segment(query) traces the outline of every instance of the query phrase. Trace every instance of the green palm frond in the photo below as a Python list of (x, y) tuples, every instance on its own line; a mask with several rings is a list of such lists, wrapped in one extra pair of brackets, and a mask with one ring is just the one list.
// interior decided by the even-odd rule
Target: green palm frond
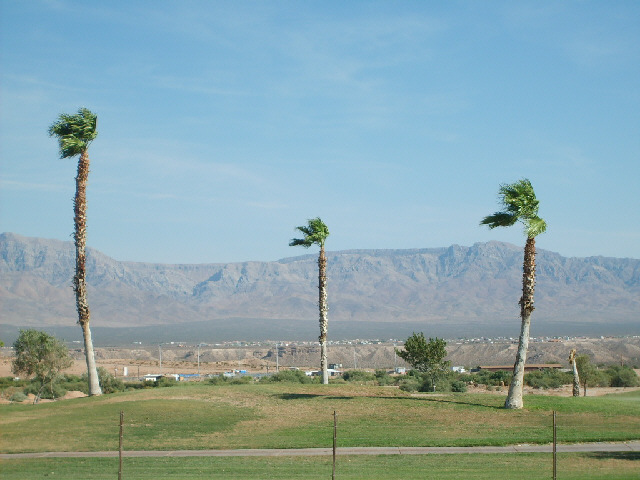
[(531, 238), (535, 238), (536, 236), (545, 232), (547, 227), (546, 222), (542, 219), (536, 216), (536, 217), (528, 219), (525, 223), (525, 230), (527, 237)]
[(501, 212), (497, 212), (492, 215), (487, 216), (479, 223), (482, 225), (487, 225), (491, 229), (498, 227), (505, 227), (510, 226), (517, 222), (518, 217), (510, 213)]
[(58, 137), (61, 158), (67, 158), (82, 154), (87, 149), (89, 145), (97, 136), (97, 116), (89, 110), (85, 108), (80, 108), (77, 114), (73, 115), (67, 114), (61, 114), (56, 122), (51, 125), (48, 130), (49, 136), (54, 136)]
[(328, 228), (321, 219), (318, 217), (313, 219), (308, 220), (308, 224), (305, 226), (299, 226), (295, 229), (304, 234), (304, 237), (300, 239), (292, 239), (289, 244), (289, 246), (301, 246), (308, 248), (315, 244), (321, 247), (324, 247), (325, 239), (329, 236), (329, 232)]
[(514, 183), (501, 185), (499, 191), (499, 201), (504, 207), (504, 211), (495, 213), (484, 218), (479, 224), (486, 225), (491, 228), (511, 226), (519, 221), (524, 224), (527, 237), (532, 238), (546, 231), (546, 222), (538, 216), (539, 202), (536, 197), (531, 182), (527, 179), (522, 179)]

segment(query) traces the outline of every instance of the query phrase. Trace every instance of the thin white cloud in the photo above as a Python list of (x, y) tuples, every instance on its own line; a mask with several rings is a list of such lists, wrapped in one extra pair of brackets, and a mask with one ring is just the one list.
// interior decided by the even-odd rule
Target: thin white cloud
[(58, 184), (30, 182), (11, 180), (0, 179), (0, 187), (3, 189), (17, 191), (29, 191), (52, 192), (59, 192), (68, 190), (67, 186)]

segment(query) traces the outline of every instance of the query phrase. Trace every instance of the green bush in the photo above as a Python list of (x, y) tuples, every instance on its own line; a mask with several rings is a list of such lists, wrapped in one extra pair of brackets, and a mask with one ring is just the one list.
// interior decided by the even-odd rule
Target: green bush
[(497, 371), (493, 372), (485, 370), (482, 370), (472, 374), (460, 374), (459, 379), (466, 382), (471, 382), (488, 386), (496, 386), (509, 385), (513, 373), (509, 371)]
[(18, 391), (18, 392), (13, 393), (9, 399), (12, 402), (20, 403), (25, 401), (28, 397), (22, 392)]
[(372, 382), (376, 380), (375, 374), (362, 370), (350, 370), (343, 373), (342, 377), (345, 381), (350, 382), (356, 382), (363, 383)]
[(299, 370), (282, 370), (275, 374), (262, 377), (260, 380), (261, 383), (276, 383), (280, 382), (289, 383), (299, 383), (303, 384), (314, 383), (314, 379), (303, 372)]
[[(125, 390), (124, 382), (111, 374), (108, 370), (103, 367), (98, 367), (97, 370), (99, 381), (103, 394), (107, 394)], [(88, 377), (86, 373), (81, 376), (81, 388), (77, 388), (81, 391), (88, 394)]]
[(379, 385), (383, 386), (390, 385), (394, 385), (397, 379), (388, 374), (386, 370), (376, 370), (375, 373), (375, 378), (378, 384)]
[(143, 389), (145, 386), (143, 382), (124, 382), (124, 386), (126, 390), (130, 390)]
[(154, 383), (156, 383), (158, 387), (171, 387), (176, 386), (178, 382), (177, 381), (174, 377), (166, 376), (168, 377), (163, 377), (159, 379)]
[(5, 388), (12, 387), (24, 387), (28, 382), (27, 380), (23, 379), (14, 379), (14, 377), (9, 376), (7, 377), (0, 377), (0, 390), (4, 390)]
[(612, 387), (631, 387), (640, 385), (640, 380), (634, 370), (627, 366), (612, 365), (605, 370), (606, 375), (609, 377), (609, 385)]
[(462, 393), (467, 392), (467, 383), (461, 380), (452, 380), (451, 383), (451, 391), (454, 392), (458, 392)]
[(558, 388), (564, 385), (571, 384), (573, 380), (572, 374), (568, 372), (563, 372), (556, 369), (545, 368), (541, 370), (535, 371), (525, 374), (524, 379), (524, 383), (527, 385), (537, 389), (543, 389)]
[(37, 379), (32, 379), (29, 383), (25, 388), (24, 391), (25, 394), (32, 394), (38, 396), (39, 393), (41, 399), (54, 399), (59, 398), (65, 395), (67, 391), (63, 386), (58, 383), (54, 383), (53, 386), (49, 383), (44, 385), (43, 389), (41, 380)]
[(409, 392), (413, 392), (418, 391), (421, 386), (423, 382), (422, 378), (414, 376), (406, 376), (398, 381), (398, 385), (401, 390)]
[(221, 374), (220, 375), (216, 375), (211, 377), (206, 382), (212, 385), (220, 385), (226, 383), (227, 378)]
[(65, 390), (70, 391), (80, 391), (84, 393), (88, 393), (88, 385), (86, 379), (76, 375), (72, 375), (64, 374), (59, 381), (59, 383)]
[(228, 384), (233, 385), (242, 385), (249, 384), (253, 382), (253, 377), (249, 375), (242, 375), (238, 376), (232, 377), (228, 379)]
[[(467, 392), (467, 385), (465, 381), (461, 380), (457, 374), (450, 374), (445, 377), (440, 379), (436, 382), (435, 389), (436, 392)], [(434, 390), (430, 379), (426, 377), (420, 387), (420, 391), (425, 392), (433, 392)]]

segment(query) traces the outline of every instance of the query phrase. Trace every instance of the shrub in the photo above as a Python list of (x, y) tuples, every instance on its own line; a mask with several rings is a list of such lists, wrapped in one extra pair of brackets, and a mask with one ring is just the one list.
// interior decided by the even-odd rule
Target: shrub
[(391, 385), (395, 384), (396, 379), (387, 373), (386, 370), (376, 370), (375, 373), (375, 378), (378, 384), (382, 386)]
[[(108, 370), (103, 367), (98, 367), (97, 370), (99, 381), (103, 394), (107, 394), (126, 390), (123, 382), (112, 375)], [(87, 394), (88, 394), (88, 378), (86, 373), (81, 376), (81, 383), (79, 390)]]
[(398, 381), (398, 385), (401, 390), (409, 392), (414, 392), (418, 390), (423, 382), (421, 378), (414, 376), (407, 376)]
[(572, 373), (565, 372), (555, 369), (547, 369), (549, 368), (527, 373), (524, 377), (524, 383), (527, 385), (537, 389), (541, 389), (558, 388), (564, 385), (571, 384), (573, 379)]
[(312, 377), (308, 376), (303, 372), (299, 370), (282, 370), (275, 374), (267, 376), (261, 378), (260, 382), (269, 383), (275, 383), (279, 382), (290, 383), (300, 383), (302, 384), (313, 383), (314, 381)]
[(238, 376), (232, 377), (228, 379), (228, 384), (233, 385), (241, 385), (248, 384), (253, 382), (253, 377), (252, 377), (248, 375), (242, 375)]
[(67, 391), (63, 386), (57, 383), (51, 384), (52, 383), (45, 384), (43, 389), (41, 380), (37, 379), (34, 379), (25, 387), (24, 392), (26, 394), (32, 394), (38, 396), (39, 394), (41, 399), (53, 399), (61, 397), (65, 395)]
[(72, 375), (64, 374), (59, 381), (59, 383), (65, 390), (70, 391), (81, 391), (88, 394), (88, 385), (86, 379), (84, 380), (80, 377), (76, 375)]
[(212, 385), (220, 385), (226, 383), (227, 378), (224, 375), (220, 374), (221, 375), (216, 375), (209, 378), (207, 382)]
[(28, 397), (22, 392), (18, 391), (13, 394), (9, 399), (12, 402), (20, 403), (25, 401)]
[(454, 392), (458, 392), (463, 393), (467, 391), (467, 383), (461, 380), (452, 380), (451, 383), (451, 391)]
[(0, 377), (0, 390), (3, 390), (8, 387), (24, 387), (28, 382), (27, 380), (23, 379), (17, 379), (17, 380), (13, 377), (10, 376), (6, 377)]
[(345, 381), (350, 382), (354, 382), (365, 383), (375, 381), (376, 377), (373, 373), (362, 370), (350, 370), (343, 373), (342, 377)]
[(156, 383), (158, 387), (171, 387), (176, 386), (178, 382), (177, 381), (174, 377), (168, 377), (163, 377), (159, 379), (154, 383)]
[(634, 370), (627, 366), (611, 365), (613, 366), (608, 367), (605, 372), (609, 378), (609, 385), (612, 387), (631, 387), (640, 385), (640, 380)]
[(143, 389), (145, 386), (143, 382), (125, 382), (124, 385), (125, 389), (128, 390)]

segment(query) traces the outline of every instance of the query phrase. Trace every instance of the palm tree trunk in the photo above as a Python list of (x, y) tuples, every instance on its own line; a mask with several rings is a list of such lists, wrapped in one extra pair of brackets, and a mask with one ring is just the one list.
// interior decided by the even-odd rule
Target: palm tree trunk
[(528, 348), (531, 314), (534, 309), (535, 269), (535, 237), (528, 238), (525, 246), (523, 268), (523, 285), (522, 296), (520, 300), (521, 312), (521, 328), (518, 349), (514, 366), (513, 374), (507, 398), (505, 402), (505, 408), (512, 409), (519, 409), (523, 407), (523, 390), (525, 367)]
[(319, 272), (319, 317), (320, 333), (319, 340), (321, 351), (321, 359), (320, 363), (322, 374), (322, 384), (328, 384), (327, 350), (327, 343), (328, 321), (327, 315), (328, 311), (327, 298), (327, 281), (326, 272), (327, 260), (325, 254), (324, 247), (321, 246), (318, 262)]
[(573, 378), (573, 386), (572, 393), (573, 397), (579, 397), (580, 395), (580, 384), (579, 375), (576, 363), (575, 361), (572, 362)]
[(89, 325), (90, 319), (90, 312), (87, 299), (86, 282), (86, 208), (86, 189), (89, 171), (89, 153), (85, 150), (80, 156), (76, 180), (76, 193), (74, 201), (74, 220), (75, 228), (74, 239), (76, 250), (76, 270), (73, 283), (78, 315), (78, 322), (82, 328), (83, 334), (88, 374), (89, 388), (89, 395), (101, 395), (102, 393), (99, 383), (93, 347)]

